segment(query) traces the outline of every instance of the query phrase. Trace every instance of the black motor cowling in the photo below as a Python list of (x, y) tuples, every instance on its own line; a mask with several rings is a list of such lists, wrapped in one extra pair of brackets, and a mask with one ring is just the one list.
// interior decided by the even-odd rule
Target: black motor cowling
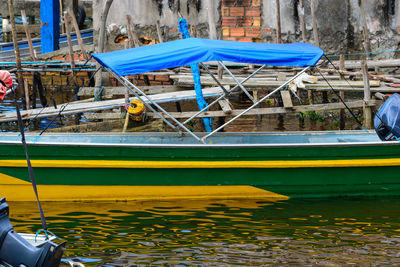
[(65, 242), (60, 244), (56, 244), (50, 241), (45, 242), (41, 247), (36, 247), (32, 245), (17, 233), (14, 231), (9, 219), (9, 208), (5, 198), (1, 198), (0, 201), (0, 264), (14, 266), (40, 267), (44, 266), (49, 267), (59, 266), (63, 252), (65, 249)]
[(377, 134), (382, 141), (390, 141), (398, 139), (400, 136), (400, 96), (396, 93), (389, 97), (385, 102), (380, 108), (377, 113), (374, 120), (374, 124), (375, 130)]

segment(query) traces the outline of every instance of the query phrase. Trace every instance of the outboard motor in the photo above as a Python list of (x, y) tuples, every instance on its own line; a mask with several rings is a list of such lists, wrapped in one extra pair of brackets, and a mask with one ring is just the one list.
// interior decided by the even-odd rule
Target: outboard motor
[(377, 134), (382, 141), (389, 141), (396, 140), (396, 138), (400, 137), (400, 96), (396, 93), (386, 100), (386, 101), (380, 108), (377, 113), (374, 120), (374, 124), (375, 130)]
[(65, 241), (59, 245), (47, 240), (41, 247), (35, 247), (14, 231), (9, 219), (9, 208), (5, 198), (1, 198), (0, 201), (0, 265), (11, 266), (41, 267), (48, 267), (59, 266), (63, 252), (65, 249)]

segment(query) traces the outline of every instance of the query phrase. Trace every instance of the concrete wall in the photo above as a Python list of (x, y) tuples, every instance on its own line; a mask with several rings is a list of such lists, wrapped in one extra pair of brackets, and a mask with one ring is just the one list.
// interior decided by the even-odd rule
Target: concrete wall
[[(196, 28), (196, 35), (199, 37), (208, 38), (208, 21), (206, 1), (202, 0), (114, 0), (110, 8), (109, 14), (107, 18), (107, 43), (104, 49), (109, 50), (122, 49), (123, 45), (115, 43), (118, 36), (126, 34), (126, 15), (131, 15), (136, 26), (135, 29), (139, 37), (147, 37), (158, 41), (156, 29), (156, 21), (159, 20), (163, 32), (164, 40), (172, 40), (180, 38), (178, 27), (178, 20), (181, 14), (188, 22), (189, 26), (193, 24)], [(93, 21), (95, 34), (98, 34), (100, 14), (105, 2), (104, 0), (93, 0), (93, 10), (98, 10), (98, 16), (94, 16)], [(218, 7), (215, 11), (216, 20), (220, 19)], [(95, 46), (97, 39), (95, 38)]]
[[(363, 51), (362, 26), (360, 16), (360, 8), (357, 0), (318, 0), (316, 4), (316, 16), (320, 45), (326, 52), (333, 53), (359, 51)], [(367, 20), (367, 24), (371, 41), (372, 50), (378, 50), (397, 49), (399, 44), (399, 35), (398, 28), (400, 24), (400, 6), (398, 0), (363, 0), (365, 7)], [(297, 0), (281, 1), (281, 13), (282, 35), (283, 41), (288, 42), (301, 41), (300, 23), (296, 6)], [(262, 37), (263, 41), (271, 41), (275, 40), (276, 15), (275, 0), (264, 0), (262, 12), (263, 25)], [(313, 43), (312, 20), (310, 4), (310, 0), (304, 0), (306, 21), (307, 35), (309, 42)], [(393, 3), (394, 7), (387, 6)]]
[[(208, 37), (207, 1), (203, 0), (114, 0), (107, 20), (108, 30), (108, 44), (107, 49), (122, 49), (123, 47), (114, 43), (115, 36), (125, 33), (125, 15), (130, 14), (133, 18), (139, 35), (157, 39), (155, 24), (159, 19), (166, 40), (181, 38), (177, 30), (179, 13), (188, 20), (188, 24), (196, 26), (198, 37)], [(225, 40), (275, 42), (276, 14), (276, 0), (215, 0), (216, 4), (215, 16), (217, 20), (218, 30)], [(318, 0), (316, 6), (316, 17), (320, 42), (320, 46), (328, 53), (341, 53), (363, 51), (362, 27), (360, 17), (360, 8), (357, 0)], [(398, 49), (399, 45), (400, 7), (399, 0), (362, 0), (365, 6), (368, 28), (371, 40), (372, 50)], [(292, 42), (301, 41), (301, 36), (298, 5), (299, 0), (280, 0), (281, 10), (282, 42)], [(307, 41), (313, 44), (312, 20), (310, 4), (310, 0), (304, 0), (307, 34)], [(99, 17), (105, 0), (93, 0), (93, 9), (98, 11), (94, 17), (94, 29), (98, 30)], [(260, 15), (256, 15), (257, 7), (260, 11)], [(258, 24), (259, 16), (261, 20), (261, 25)], [(386, 58), (393, 55), (385, 54)]]

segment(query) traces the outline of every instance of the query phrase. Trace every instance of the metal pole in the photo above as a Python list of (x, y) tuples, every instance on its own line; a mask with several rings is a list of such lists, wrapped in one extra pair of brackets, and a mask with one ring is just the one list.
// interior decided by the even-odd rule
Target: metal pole
[(238, 85), (241, 89), (249, 98), (253, 103), (257, 103), (256, 102), (252, 96), (250, 94), (244, 87), (240, 82), (230, 71), (221, 61), (218, 62), (225, 70), (233, 79)]
[[(160, 106), (147, 95), (137, 87), (124, 77), (121, 77), (124, 81), (138, 92), (144, 97), (152, 104), (155, 106), (168, 117), (176, 123), (179, 127), (183, 129), (191, 135), (197, 140), (201, 142), (204, 142), (201, 139), (192, 132), (176, 119)], [(156, 112), (159, 117), (163, 117), (162, 115), (149, 105), (146, 105), (154, 112)], [(135, 95), (135, 96), (145, 104), (147, 103), (141, 99), (139, 95), (136, 95), (134, 91), (130, 88), (129, 88)], [(175, 128), (177, 127), (173, 127), (179, 132), (181, 132)], [(163, 120), (167, 121), (165, 118)]]
[(299, 76), (310, 68), (311, 67), (307, 67), (301, 71), (296, 75), (277, 88), (267, 95), (262, 98), (257, 102), (233, 118), (229, 121), (224, 124), (212, 132), (208, 134), (201, 138), (202, 141), (204, 142), (205, 139), (217, 132), (231, 123), (240, 117), (247, 112), (255, 107), (266, 99), (280, 90), (288, 84)]
[[(238, 85), (237, 85), (231, 89), (226, 93), (228, 94), (223, 94), (206, 107), (199, 111), (195, 114), (189, 118), (185, 121), (182, 123), (184, 124), (188, 123), (190, 121), (194, 118), (208, 109), (215, 104), (219, 102), (218, 101), (226, 96), (235, 90), (240, 86)], [(241, 83), (242, 84), (254, 76), (266, 66), (267, 65), (262, 65), (260, 68), (255, 71), (250, 75), (244, 79)]]
[[(120, 77), (110, 70), (111, 69), (106, 68), (106, 70), (110, 73), (122, 84), (128, 89), (141, 101), (153, 112), (165, 122), (172, 128), (178, 132), (180, 133), (182, 132), (173, 125), (162, 115), (152, 107), (138, 94), (137, 93), (138, 92), (144, 97), (153, 105), (155, 106), (168, 117), (172, 120), (180, 127), (190, 134), (191, 135), (197, 140), (203, 143), (200, 138), (188, 129), (181, 123), (177, 120), (160, 106), (150, 98), (142, 91), (128, 80), (124, 77)], [(132, 89), (133, 87), (135, 90)]]
[(203, 63), (199, 63), (199, 65), (203, 67), (207, 72), (214, 80), (220, 87), (224, 92), (226, 95), (228, 92), (225, 88), (214, 75)]
[(125, 83), (120, 77), (107, 68), (105, 69), (111, 74), (123, 85), (129, 90), (141, 101), (153, 112), (162, 119), (163, 119), (164, 122), (170, 126), (170, 127), (179, 132), (179, 129), (178, 129), (168, 121), (152, 107), (145, 102), (142, 98)]

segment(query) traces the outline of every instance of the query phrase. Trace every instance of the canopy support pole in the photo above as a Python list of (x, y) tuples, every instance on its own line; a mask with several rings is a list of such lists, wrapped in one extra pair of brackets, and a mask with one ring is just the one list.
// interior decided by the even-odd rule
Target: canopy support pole
[(256, 101), (240, 82), (226, 66), (220, 61), (217, 62), (225, 69), (225, 70), (233, 79), (236, 82), (240, 88), (249, 98), (255, 105)]
[(159, 117), (167, 124), (173, 129), (179, 133), (182, 133), (177, 127), (172, 124), (161, 114), (143, 99), (142, 96), (146, 98), (148, 101), (169, 118), (173, 121), (181, 128), (187, 132), (197, 140), (200, 142), (204, 143), (201, 139), (182, 124), (160, 106), (137, 87), (133, 84), (126, 78), (124, 77), (120, 77), (113, 72), (108, 68), (105, 69), (111, 74), (122, 84), (129, 90), (148, 108)]
[(225, 93), (223, 94), (228, 94), (228, 92), (225, 88), (215, 76), (203, 63), (199, 63), (200, 67), (201, 65), (213, 79), (223, 91)]
[[(238, 88), (239, 88), (239, 85), (237, 85), (231, 89), (226, 92), (228, 93), (224, 93), (211, 103), (206, 107), (196, 113), (185, 121), (184, 120), (183, 124), (186, 124), (199, 115), (207, 110), (212, 106), (217, 103), (218, 103), (218, 101), (225, 97)], [(239, 83), (242, 84), (243, 84), (251, 78), (253, 77), (267, 65), (263, 65)]]
[(283, 88), (292, 81), (298, 77), (303, 73), (309, 69), (311, 67), (307, 67), (305, 68), (293, 77), (285, 82), (280, 86), (274, 90), (270, 93), (265, 96), (248, 108), (227, 122), (221, 126), (217, 128), (217, 129), (201, 138), (201, 139), (205, 144), (205, 140), (210, 136), (217, 132), (231, 123), (242, 116), (249, 111), (274, 94)]

